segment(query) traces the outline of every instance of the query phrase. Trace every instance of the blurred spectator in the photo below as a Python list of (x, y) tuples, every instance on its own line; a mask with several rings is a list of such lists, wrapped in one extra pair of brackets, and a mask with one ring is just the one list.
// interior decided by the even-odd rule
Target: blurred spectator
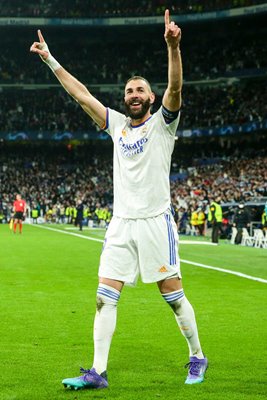
[(76, 209), (76, 215), (75, 222), (75, 226), (79, 226), (79, 230), (81, 231), (83, 230), (83, 226), (84, 210), (84, 205), (82, 200), (80, 198), (77, 202)]
[(26, 3), (22, 0), (17, 0), (10, 2), (2, 2), (0, 10), (0, 17), (48, 17), (71, 18), (95, 18), (99, 17), (144, 16), (162, 15), (166, 7), (169, 8), (172, 14), (195, 13), (199, 13), (211, 11), (215, 11), (232, 8), (243, 7), (263, 3), (263, 0), (219, 0), (213, 1), (187, 0), (181, 0), (178, 2), (155, 0), (140, 1), (137, 3), (130, 0), (112, 0), (106, 1), (84, 0), (65, 0), (64, 2), (57, 0), (50, 2), (42, 0), (38, 2), (29, 0)]
[(264, 210), (262, 214), (262, 221), (261, 219), (262, 224), (262, 228), (265, 233), (267, 233), (267, 204), (266, 202)]
[(197, 209), (198, 219), (198, 227), (197, 225), (199, 235), (201, 236), (205, 236), (206, 226), (206, 220), (205, 209), (204, 207), (200, 207)]
[(221, 198), (217, 196), (217, 197), (212, 199), (209, 209), (208, 217), (208, 221), (211, 223), (212, 229), (212, 243), (218, 243), (219, 241), (219, 236), (221, 232), (222, 222), (223, 217), (222, 212), (222, 208), (220, 204), (221, 200)]
[(237, 228), (237, 234), (235, 238), (235, 244), (241, 244), (242, 240), (243, 233), (243, 229), (248, 229), (251, 220), (250, 215), (247, 208), (245, 206), (243, 202), (240, 202), (234, 216), (233, 225), (233, 226)]
[(191, 235), (197, 235), (198, 233), (198, 216), (197, 207), (195, 206), (196, 207), (191, 207), (190, 212), (190, 217)]

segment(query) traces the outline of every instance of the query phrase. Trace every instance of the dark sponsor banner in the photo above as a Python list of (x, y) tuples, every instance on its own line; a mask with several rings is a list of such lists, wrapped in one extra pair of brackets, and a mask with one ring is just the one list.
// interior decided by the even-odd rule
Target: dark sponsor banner
[[(41, 140), (60, 141), (66, 141), (79, 140), (83, 141), (92, 140), (105, 140), (110, 139), (109, 135), (104, 131), (96, 132), (98, 131), (78, 132), (40, 132), (25, 131), (21, 132), (5, 133), (0, 132), (0, 140), (13, 141), (37, 141)], [(227, 136), (239, 134), (249, 134), (258, 131), (267, 130), (267, 120), (262, 121), (251, 122), (240, 125), (229, 125), (220, 127), (208, 128), (200, 128), (181, 130), (177, 130), (177, 137), (192, 138), (207, 136)]]
[(24, 142), (31, 141), (40, 141), (44, 140), (57, 141), (65, 141), (69, 142), (73, 140), (79, 140), (83, 141), (92, 140), (104, 140), (108, 139), (109, 135), (105, 132), (98, 132), (94, 131), (90, 132), (58, 132), (54, 133), (48, 132), (40, 132), (25, 131), (21, 132), (17, 132), (7, 133), (0, 132), (0, 140), (11, 141), (16, 142), (20, 141)]
[(186, 138), (190, 138), (208, 136), (227, 136), (231, 135), (248, 133), (257, 131), (266, 130), (267, 128), (267, 120), (266, 120), (259, 122), (260, 121), (254, 122), (249, 122), (242, 125), (229, 125), (220, 127), (208, 128), (201, 128), (182, 130), (177, 130), (177, 136)]
[[(162, 16), (142, 16), (138, 17), (123, 17), (101, 18), (54, 18), (8, 17), (0, 17), (0, 25), (5, 26), (52, 26), (112, 26), (147, 25), (162, 24), (163, 20)], [(267, 12), (267, 3), (250, 6), (217, 11), (198, 13), (175, 15), (172, 18), (180, 24), (184, 23), (211, 20), (224, 18), (239, 17), (258, 14)]]

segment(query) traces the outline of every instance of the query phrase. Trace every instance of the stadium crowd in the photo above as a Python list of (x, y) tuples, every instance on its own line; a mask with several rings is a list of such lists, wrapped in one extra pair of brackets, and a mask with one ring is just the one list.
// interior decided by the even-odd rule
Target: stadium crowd
[[(112, 213), (113, 194), (112, 179), (112, 145), (106, 145), (104, 149), (99, 144), (95, 146), (81, 145), (75, 147), (59, 145), (54, 147), (42, 145), (36, 147), (32, 146), (7, 146), (1, 145), (0, 184), (1, 189), (0, 196), (0, 220), (8, 221), (10, 217), (15, 193), (20, 192), (25, 199), (30, 210), (38, 209), (38, 216), (43, 216), (47, 221), (73, 223), (75, 219), (75, 209), (78, 199), (82, 199), (85, 207), (85, 218), (99, 223), (101, 219), (108, 223)], [(180, 154), (184, 152), (183, 146), (181, 151), (178, 141), (173, 158), (171, 178), (171, 195), (173, 208), (176, 212), (176, 221), (182, 234), (185, 233), (193, 211), (202, 211), (207, 215), (209, 202), (215, 197), (220, 197), (222, 204), (246, 202), (267, 196), (267, 177), (266, 172), (267, 158), (264, 150), (251, 150), (246, 153), (242, 151), (242, 146), (236, 148), (230, 157), (226, 155), (210, 158), (205, 157), (203, 148), (196, 152), (193, 160), (187, 160)]]
[[(112, 31), (104, 30), (105, 41), (101, 40), (103, 30), (95, 29), (84, 32), (75, 28), (71, 30), (62, 28), (52, 29), (46, 26), (43, 30), (51, 51), (62, 65), (85, 83), (91, 84), (123, 84), (132, 75), (141, 74), (153, 83), (164, 83), (166, 79), (167, 64), (165, 42), (158, 40), (154, 40), (156, 27), (144, 26), (141, 32), (133, 26), (134, 35), (126, 38), (125, 31), (115, 27)], [(257, 24), (257, 31), (246, 28), (249, 23), (242, 22), (237, 32), (233, 23), (229, 22), (225, 25), (219, 24), (215, 27), (211, 22), (208, 33), (199, 31), (196, 27), (184, 28), (184, 38), (181, 46), (183, 58), (184, 77), (186, 81), (199, 80), (208, 80), (223, 77), (230, 77), (266, 75), (267, 65), (267, 54), (266, 43), (267, 29), (263, 22)], [(32, 57), (28, 51), (30, 43), (34, 40), (37, 30), (24, 28), (18, 37), (16, 29), (10, 31), (8, 35), (3, 35), (0, 45), (0, 83), (7, 84), (46, 84), (57, 83), (51, 77), (51, 73), (44, 65), (41, 69), (37, 59)], [(66, 40), (75, 48), (75, 57), (70, 57)], [(13, 44), (16, 40), (16, 52), (13, 51)], [(222, 42), (224, 46), (218, 46), (218, 42)], [(136, 42), (139, 38), (139, 44), (136, 48)], [(149, 45), (150, 52), (146, 51)], [(132, 57), (133, 48), (135, 53)], [(115, 39), (119, 36), (120, 40)]]
[[(180, 129), (205, 128), (263, 120), (267, 118), (267, 96), (266, 92), (267, 50), (265, 43), (267, 35), (266, 24), (260, 18), (255, 31), (253, 23), (246, 20), (239, 22), (238, 32), (235, 27), (235, 22), (209, 23), (203, 33), (195, 26), (185, 26), (182, 44), (184, 78), (183, 105)], [(127, 39), (124, 29), (114, 28), (106, 34), (104, 43), (101, 35), (92, 35), (90, 30), (55, 28), (46, 27), (44, 32), (51, 50), (62, 65), (90, 88), (93, 93), (106, 105), (119, 110), (123, 110), (123, 87), (127, 79), (133, 75), (143, 75), (150, 81), (158, 97), (154, 109), (158, 109), (167, 74), (167, 64), (165, 43), (154, 39), (155, 27), (144, 26), (141, 31), (132, 27), (134, 34)], [(20, 35), (14, 27), (2, 39), (0, 45), (0, 132), (33, 131), (39, 132), (72, 131), (93, 131), (97, 129), (73, 100), (60, 88), (56, 79), (48, 68), (29, 53), (29, 45), (34, 38), (35, 29), (20, 28)], [(70, 57), (66, 39), (75, 47), (75, 57)], [(218, 82), (216, 87), (213, 80), (217, 78), (228, 78), (233, 80)], [(14, 40), (16, 44), (16, 52), (12, 51)], [(135, 44), (138, 39), (138, 48)]]
[[(33, 131), (38, 132), (84, 132), (96, 132), (97, 128), (94, 124), (80, 108), (78, 104), (61, 89), (52, 88), (39, 91), (35, 90), (3, 90), (0, 94), (0, 131), (8, 133)], [(224, 126), (236, 124), (241, 125), (247, 122), (260, 122), (267, 119), (267, 94), (264, 84), (260, 81), (253, 82), (249, 81), (241, 85), (235, 85), (219, 87), (195, 86), (184, 86), (182, 117), (179, 129), (205, 128)], [(93, 94), (107, 106), (124, 112), (124, 106), (121, 92), (105, 93), (95, 90)], [(158, 108), (162, 97), (158, 95), (154, 110)]]
[[(182, 51), (184, 75), (183, 102), (179, 129), (210, 128), (267, 120), (267, 94), (266, 90), (267, 50), (265, 43), (267, 34), (265, 21), (260, 16), (255, 30), (255, 20), (210, 21), (202, 32), (198, 24), (183, 27)], [(0, 222), (9, 219), (15, 194), (20, 191), (31, 210), (35, 210), (48, 221), (73, 223), (77, 199), (83, 199), (86, 219), (108, 221), (112, 212), (112, 154), (110, 142), (96, 145), (94, 153), (91, 143), (67, 148), (62, 145), (46, 145), (21, 147), (0, 145)], [(129, 37), (125, 35), (125, 29), (117, 27), (107, 32), (103, 27), (104, 37), (92, 34), (92, 30), (71, 28), (45, 27), (44, 33), (51, 50), (61, 64), (88, 86), (96, 97), (107, 106), (124, 112), (123, 88), (127, 79), (133, 75), (144, 75), (151, 83), (156, 92), (154, 111), (160, 106), (162, 93), (167, 74), (166, 47), (162, 36), (162, 42), (154, 39), (157, 26), (143, 26), (141, 30), (132, 26), (133, 34)], [(219, 139), (225, 145), (220, 148), (214, 144), (217, 139), (210, 137), (184, 145), (178, 141), (173, 157), (171, 181), (171, 195), (179, 231), (184, 232), (194, 213), (206, 213), (212, 196), (220, 198), (223, 204), (250, 200), (267, 196), (265, 139), (257, 141), (258, 133), (250, 148), (247, 143), (242, 149), (240, 137)], [(97, 132), (97, 128), (75, 102), (59, 86), (51, 71), (36, 58), (30, 55), (29, 48), (36, 33), (32, 27), (19, 28), (13, 27), (2, 38), (0, 45), (0, 133), (31, 132)], [(55, 17), (85, 17), (162, 15), (165, 8), (169, 6), (172, 14), (198, 12), (253, 5), (263, 2), (246, 0), (222, 0), (204, 2), (186, 0), (169, 4), (160, 0), (142, 1), (138, 6), (132, 1), (113, 0), (109, 2), (70, 1), (63, 2), (28, 2), (16, 1), (17, 7), (6, 2), (0, 10), (0, 16)], [(70, 46), (75, 47), (75, 56), (70, 56)], [(16, 52), (12, 49), (15, 40)], [(214, 82), (218, 77), (224, 79)]]
[(28, 145), (25, 156), (25, 148), (14, 150), (8, 149), (13, 153), (10, 160), (6, 151), (1, 158), (0, 184), (1, 188), (1, 199), (2, 209), (7, 211), (10, 214), (14, 193), (20, 192), (30, 208), (38, 207), (42, 216), (46, 216), (50, 208), (56, 205), (60, 208), (74, 205), (77, 198), (82, 198), (91, 210), (95, 210), (97, 204), (104, 206), (112, 204), (112, 167), (111, 162), (103, 159), (100, 166), (96, 157), (92, 158), (88, 164), (87, 157), (90, 157), (90, 149), (80, 149), (79, 159), (76, 159), (75, 153), (67, 151), (65, 155), (61, 148), (40, 146), (37, 150)]
[(244, 7), (263, 3), (263, 0), (219, 0), (213, 1), (187, 0), (182, 0), (175, 2), (168, 0), (163, 1), (159, 0), (140, 1), (137, 3), (132, 0), (113, 0), (105, 1), (83, 0), (65, 0), (64, 2), (57, 0), (51, 2), (47, 2), (43, 0), (38, 2), (34, 1), (27, 1), (26, 3), (22, 0), (16, 0), (16, 1), (1, 3), (0, 14), (1, 17), (48, 17), (71, 18), (86, 18), (107, 17), (136, 16), (147, 16), (162, 15), (166, 7), (170, 8), (171, 12), (177, 14), (199, 13), (240, 7)]
[[(257, 19), (257, 31), (252, 22), (240, 20), (237, 31), (235, 26), (236, 22), (226, 21), (207, 24), (204, 33), (195, 26), (184, 26), (182, 46), (184, 78), (183, 105), (180, 129), (205, 128), (263, 120), (267, 119), (267, 95), (266, 91), (267, 49), (265, 42), (267, 35), (266, 25), (262, 19)], [(167, 64), (165, 43), (154, 39), (155, 27), (143, 26), (141, 31), (132, 27), (134, 34), (126, 38), (125, 31), (117, 27), (105, 32), (105, 42), (100, 35), (92, 35), (90, 30), (55, 28), (45, 27), (45, 34), (51, 50), (64, 67), (86, 84), (104, 104), (118, 110), (124, 110), (122, 98), (124, 84), (131, 75), (141, 75), (146, 77), (155, 88), (157, 99), (154, 110), (158, 108), (167, 74)], [(3, 35), (0, 45), (0, 131), (9, 133), (20, 131), (53, 132), (59, 131), (84, 132), (95, 131), (96, 127), (71, 98), (60, 88), (50, 86), (59, 84), (46, 65), (40, 65), (39, 59), (29, 54), (29, 46), (35, 34), (35, 28), (19, 28), (20, 35), (13, 26), (7, 34)], [(222, 82), (214, 87), (212, 79), (233, 77), (231, 83)], [(70, 57), (66, 39), (75, 47), (75, 57)], [(214, 4), (215, 8), (227, 3), (237, 7), (239, 2), (218, 1)], [(100, 10), (105, 2), (93, 2)], [(178, 2), (184, 6), (193, 2)], [(205, 85), (195, 82), (201, 80), (206, 81)], [(82, 5), (86, 2), (77, 2), (77, 7)], [(16, 41), (16, 53), (12, 50)], [(119, 1), (114, 3), (118, 8)], [(48, 4), (43, 2), (44, 8)]]

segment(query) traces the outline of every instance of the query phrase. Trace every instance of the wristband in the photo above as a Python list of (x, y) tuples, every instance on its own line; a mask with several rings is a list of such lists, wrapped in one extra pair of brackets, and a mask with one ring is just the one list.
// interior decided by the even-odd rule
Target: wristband
[(54, 72), (61, 67), (61, 66), (55, 58), (49, 53), (49, 55), (46, 60), (43, 61), (50, 67), (50, 69)]

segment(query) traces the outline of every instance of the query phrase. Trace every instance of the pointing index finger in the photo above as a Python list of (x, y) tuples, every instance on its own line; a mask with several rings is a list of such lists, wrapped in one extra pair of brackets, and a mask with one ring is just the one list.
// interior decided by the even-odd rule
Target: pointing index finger
[(170, 14), (168, 9), (166, 9), (165, 12), (165, 18), (164, 16), (165, 20), (165, 27), (167, 28), (169, 26), (170, 20)]
[(45, 41), (41, 32), (41, 30), (38, 30), (38, 35), (40, 43), (44, 43)]

